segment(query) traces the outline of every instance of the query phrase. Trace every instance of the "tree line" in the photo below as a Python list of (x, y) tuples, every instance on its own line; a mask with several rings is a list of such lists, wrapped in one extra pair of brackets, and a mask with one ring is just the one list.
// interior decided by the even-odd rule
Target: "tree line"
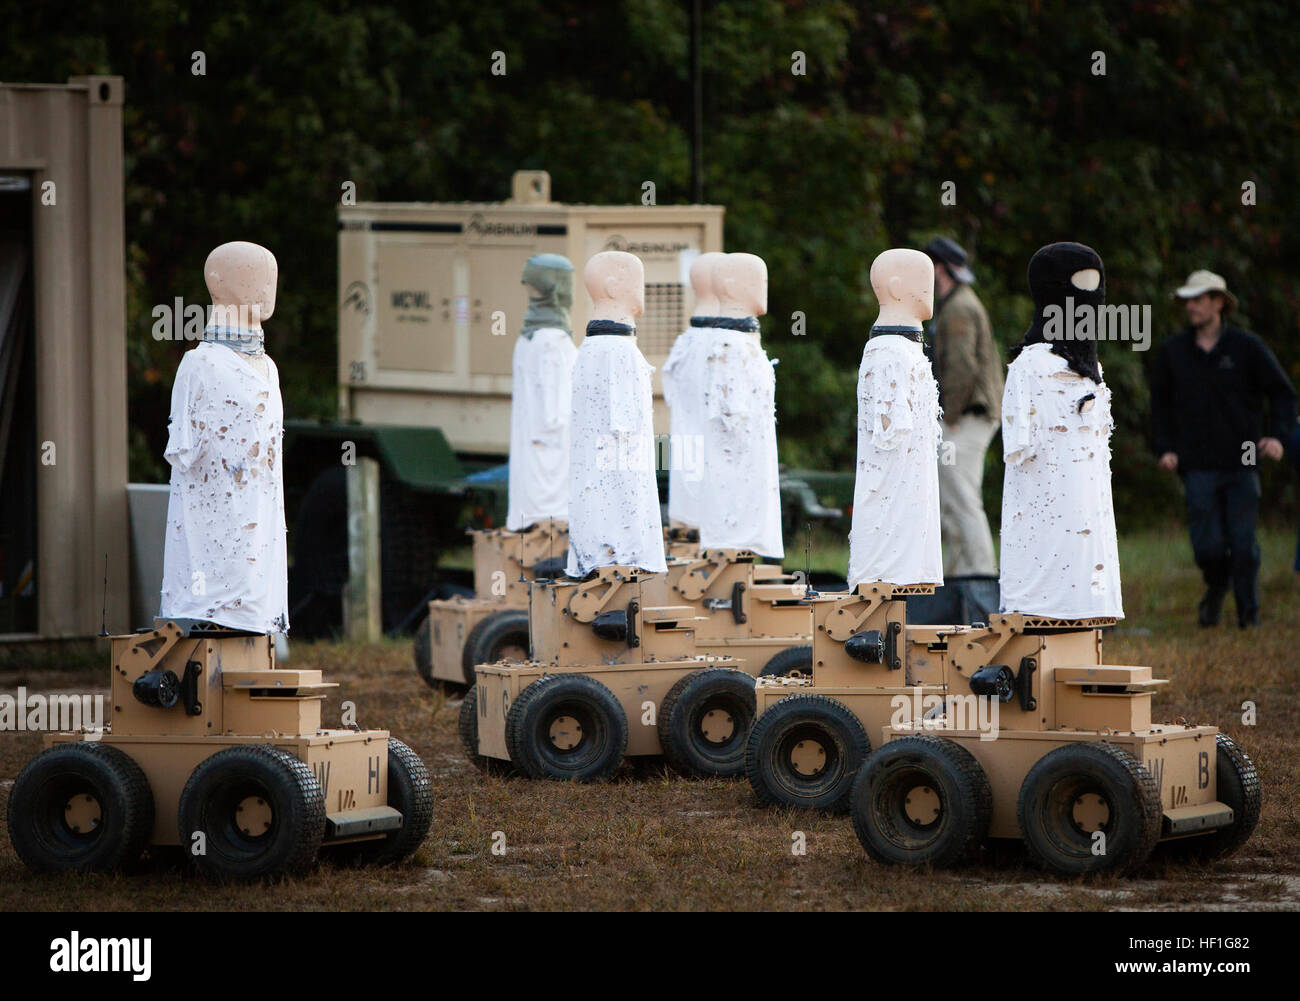
[[(1019, 340), (1031, 313), (1024, 268), (1039, 245), (1066, 238), (1093, 245), (1106, 261), (1109, 302), (1153, 305), (1155, 345), (1184, 324), (1170, 293), (1196, 267), (1220, 271), (1242, 301), (1237, 320), (1265, 337), (1294, 379), (1299, 373), (1294, 166), (1300, 152), (1292, 70), (1300, 59), (1300, 18), (1287, 2), (979, 0), (858, 4), (826, 0), (704, 0), (702, 26), (704, 201), (727, 206), (725, 245), (764, 256), (772, 279), (764, 335), (778, 368), (781, 457), (790, 466), (852, 469), (855, 436), (850, 418), (857, 363), (876, 308), (866, 276), (873, 256), (889, 246), (921, 246), (932, 234), (952, 235), (972, 253), (980, 292), (1004, 351)], [(45, 83), (88, 72), (124, 75), (132, 478), (159, 479), (171, 380), (182, 347), (149, 336), (153, 303), (206, 300), (200, 267), (211, 246), (234, 237), (264, 243), (278, 255), (282, 282), (268, 346), (279, 362), (289, 416), (328, 417), (335, 411), (336, 207), (343, 182), (354, 181), (359, 200), (500, 200), (515, 169), (548, 169), (557, 201), (636, 203), (645, 181), (654, 181), (659, 204), (690, 200), (689, 2), (673, 0), (494, 2), (279, 3), (83, 2), (73, 19), (57, 5), (5, 2), (4, 78)], [(1179, 505), (1176, 481), (1155, 472), (1147, 444), (1149, 352), (1107, 342), (1100, 353), (1115, 400), (1114, 472), (1117, 511), (1124, 528), (1160, 520)], [(1267, 468), (1265, 510), (1291, 513), (1291, 475)], [(993, 454), (986, 480), (994, 512), (1002, 476)], [(803, 337), (790, 331), (796, 311), (806, 317)]]

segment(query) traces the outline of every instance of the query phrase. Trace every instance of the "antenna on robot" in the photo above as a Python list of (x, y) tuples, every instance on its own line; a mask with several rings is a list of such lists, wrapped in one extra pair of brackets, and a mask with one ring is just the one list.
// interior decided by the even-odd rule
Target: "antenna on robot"
[(528, 652), (530, 658), (532, 653), (532, 639), (531, 626), (533, 619), (532, 613), (533, 603), (533, 582), (528, 582), (526, 586), (528, 599), (529, 635)]
[(100, 637), (108, 637), (109, 635), (106, 626), (106, 613), (107, 597), (108, 575), (108, 555), (106, 551), (105, 560), (103, 586), (103, 599), (101, 625)]
[(818, 596), (818, 593), (813, 585), (811, 578), (810, 561), (811, 539), (811, 521), (805, 523), (806, 531), (805, 554), (805, 598), (810, 598)]

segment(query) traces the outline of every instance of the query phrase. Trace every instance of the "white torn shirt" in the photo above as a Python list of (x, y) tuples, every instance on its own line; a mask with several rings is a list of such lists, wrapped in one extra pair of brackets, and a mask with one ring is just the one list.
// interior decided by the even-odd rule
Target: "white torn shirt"
[(775, 364), (765, 353), (758, 334), (717, 328), (705, 345), (704, 404), (704, 468), (706, 472), (700, 507), (700, 549), (747, 549), (765, 557), (783, 558), (779, 470), (775, 421)]
[(674, 342), (662, 372), (663, 396), (670, 409), (670, 456), (668, 513), (670, 520), (694, 528), (699, 528), (701, 497), (704, 485), (704, 381), (707, 343), (715, 331), (711, 328), (688, 327)]
[(259, 633), (288, 632), (286, 527), (284, 515), (282, 463), (283, 409), (276, 366), (267, 355), (268, 376), (263, 378), (236, 350), (205, 341), (186, 353), (179, 365), (173, 389), (166, 458), (172, 467), (166, 530), (160, 617), (206, 620), (233, 629)]
[(507, 530), (521, 531), (535, 523), (568, 518), (570, 432), (572, 371), (577, 352), (569, 333), (557, 328), (537, 328), (530, 338), (520, 335), (514, 348), (508, 490)]
[(857, 460), (848, 573), (850, 590), (860, 583), (881, 581), (898, 585), (943, 583), (937, 457), (942, 437), (938, 388), (921, 345), (904, 336), (884, 334), (871, 338), (864, 349), (857, 386), (858, 408)]
[[(1117, 541), (1112, 499), (1109, 440), (1113, 427), (1110, 389), (1070, 371), (1065, 360), (1044, 343), (1027, 346), (1009, 367), (1003, 402), (1002, 428), (1005, 471), (1001, 532), (1001, 611), (1060, 618), (1123, 617)], [(1078, 407), (1090, 393), (1093, 399)]]
[(569, 553), (566, 571), (570, 577), (584, 577), (593, 570), (612, 565), (636, 567), (649, 572), (666, 572), (661, 512), (656, 481), (652, 399), (652, 366), (645, 361), (633, 336), (605, 335), (584, 337), (573, 369), (569, 500)]

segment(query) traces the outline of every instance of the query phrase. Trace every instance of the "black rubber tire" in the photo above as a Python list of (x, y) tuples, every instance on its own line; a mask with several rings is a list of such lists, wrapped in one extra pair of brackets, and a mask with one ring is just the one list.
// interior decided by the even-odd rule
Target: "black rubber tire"
[(500, 775), (512, 774), (513, 770), (509, 762), (479, 754), (478, 749), (478, 728), (477, 689), (476, 685), (470, 687), (464, 694), (458, 713), (458, 734), (467, 759), (479, 770), (487, 774)]
[(402, 828), (387, 833), (382, 840), (365, 841), (339, 846), (340, 857), (352, 864), (379, 866), (402, 862), (416, 852), (427, 836), (433, 821), (434, 801), (431, 779), (425, 764), (416, 752), (403, 742), (390, 737), (388, 743), (388, 788), (387, 805), (399, 811), (403, 817)]
[(477, 690), (476, 685), (471, 687), (464, 693), (458, 713), (458, 734), (467, 759), (481, 769), (486, 759), (478, 753)]
[[(859, 719), (844, 703), (825, 696), (812, 694), (795, 694), (780, 700), (758, 716), (747, 742), (745, 760), (746, 775), (757, 797), (763, 804), (798, 807), (842, 814), (848, 810), (854, 780), (861, 765), (871, 750), (870, 741)], [(796, 771), (790, 760), (791, 751), (809, 737), (815, 737), (825, 751), (827, 760), (813, 776), (803, 776)]]
[(527, 609), (504, 609), (486, 615), (469, 632), (462, 651), (462, 669), (466, 685), (473, 685), (475, 681), (475, 669), (477, 665), (495, 663), (501, 659), (502, 651), (511, 646), (521, 647), (526, 651), (530, 650), (529, 615)]
[[(528, 685), (510, 705), (506, 722), (506, 741), (511, 763), (531, 778), (548, 778), (584, 782), (605, 780), (615, 774), (623, 761), (628, 739), (628, 724), (622, 706), (607, 687), (593, 678), (578, 674), (556, 674), (542, 677)], [(581, 729), (581, 736), (573, 748), (557, 749), (550, 737), (551, 724), (563, 715), (575, 719)]]
[(1216, 740), (1216, 777), (1217, 799), (1234, 810), (1234, 822), (1227, 827), (1218, 829), (1208, 834), (1174, 840), (1166, 843), (1170, 853), (1179, 858), (1202, 861), (1210, 861), (1231, 856), (1249, 839), (1258, 823), (1262, 802), (1260, 778), (1250, 757), (1227, 734), (1219, 733)]
[[(138, 765), (120, 749), (94, 741), (58, 744), (40, 753), (24, 767), (13, 784), (8, 800), (7, 823), (10, 840), (18, 857), (33, 871), (44, 873), (76, 872), (107, 872), (134, 866), (154, 832), (154, 802), (146, 777)], [(77, 795), (92, 795), (100, 807), (100, 822), (93, 832), (84, 835), (70, 828), (64, 817), (65, 806)]]
[[(273, 879), (306, 871), (315, 859), (325, 832), (325, 804), (323, 791), (312, 770), (294, 755), (266, 745), (240, 745), (217, 752), (199, 764), (189, 778), (179, 799), (178, 818), (184, 852), (204, 875), (219, 880)], [(273, 822), (268, 832), (257, 836), (244, 835), (235, 824), (236, 805), (251, 795), (269, 801)], [(192, 834), (202, 831), (205, 835), (206, 852), (194, 855)]]
[[(992, 792), (986, 773), (972, 754), (956, 742), (928, 734), (893, 739), (869, 756), (860, 769), (853, 787), (850, 810), (854, 829), (866, 852), (879, 863), (894, 865), (928, 865), (938, 868), (951, 867), (968, 858), (987, 837), (992, 811)], [(924, 825), (907, 816), (908, 793), (922, 784), (937, 796), (937, 817)]]
[[(738, 777), (743, 775), (746, 741), (756, 715), (755, 682), (751, 675), (735, 668), (708, 668), (685, 675), (671, 687), (659, 707), (657, 731), (665, 758), (676, 769), (684, 774), (702, 777)], [(706, 738), (703, 725), (706, 715), (715, 712), (727, 713), (731, 727), (728, 737), (715, 743)]]
[(413, 657), (416, 670), (420, 677), (431, 687), (438, 687), (438, 683), (432, 673), (432, 655), (431, 624), (427, 615), (414, 634), (413, 645)]
[(791, 671), (797, 671), (801, 677), (810, 678), (812, 674), (813, 653), (811, 644), (805, 644), (790, 647), (775, 654), (764, 666), (760, 673), (761, 677), (779, 677), (792, 676)]
[[(1129, 873), (1146, 862), (1160, 837), (1163, 813), (1159, 788), (1153, 776), (1134, 755), (1115, 745), (1102, 742), (1073, 742), (1049, 752), (1031, 768), (1020, 789), (1016, 812), (1021, 834), (1030, 856), (1046, 869), (1068, 876), (1108, 873)], [(1082, 829), (1071, 814), (1079, 796), (1091, 793), (1103, 799), (1110, 815), (1105, 825), (1105, 854), (1094, 855), (1092, 834)]]

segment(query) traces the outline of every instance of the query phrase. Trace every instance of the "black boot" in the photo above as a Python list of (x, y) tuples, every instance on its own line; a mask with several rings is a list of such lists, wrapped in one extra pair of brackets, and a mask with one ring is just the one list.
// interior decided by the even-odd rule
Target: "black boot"
[(1198, 624), (1203, 627), (1209, 627), (1218, 625), (1222, 608), (1227, 592), (1227, 587), (1223, 585), (1214, 585), (1207, 588), (1204, 596), (1198, 606)]

